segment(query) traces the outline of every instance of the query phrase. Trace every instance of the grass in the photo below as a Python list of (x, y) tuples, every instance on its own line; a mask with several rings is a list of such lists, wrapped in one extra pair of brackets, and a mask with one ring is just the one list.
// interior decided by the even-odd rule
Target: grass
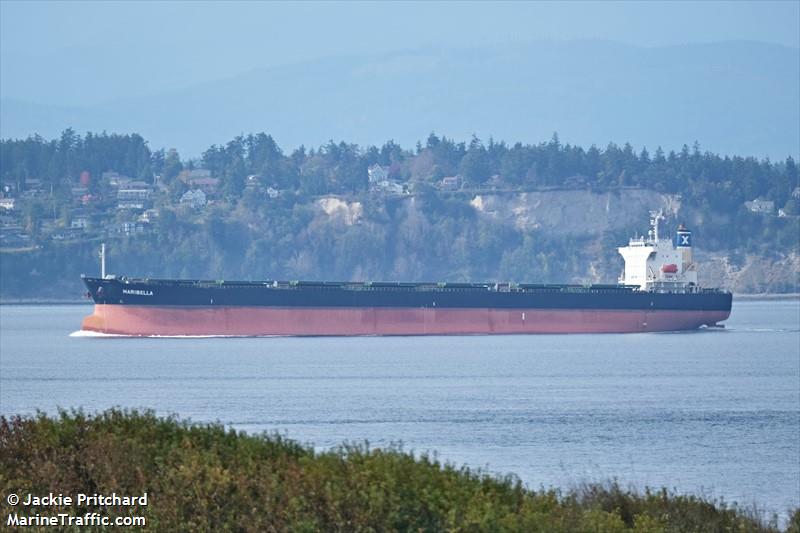
[[(754, 512), (699, 497), (674, 494), (664, 490), (639, 493), (620, 488), (616, 483), (587, 485), (564, 493), (553, 490), (529, 491), (514, 477), (497, 477), (393, 449), (371, 449), (364, 445), (347, 445), (322, 453), (277, 435), (249, 435), (214, 424), (193, 424), (173, 418), (160, 418), (149, 412), (110, 410), (91, 416), (75, 410), (52, 418), (42, 414), (32, 417), (0, 417), (0, 484), (3, 530), (9, 513), (43, 514), (99, 512), (106, 515), (145, 515), (148, 531), (423, 531), (736, 532), (777, 532), (776, 519), (767, 522)], [(24, 498), (26, 494), (91, 494), (148, 495), (148, 505), (139, 509), (110, 507), (12, 508), (4, 501), (12, 491)], [(800, 511), (794, 511), (786, 530), (800, 533)]]

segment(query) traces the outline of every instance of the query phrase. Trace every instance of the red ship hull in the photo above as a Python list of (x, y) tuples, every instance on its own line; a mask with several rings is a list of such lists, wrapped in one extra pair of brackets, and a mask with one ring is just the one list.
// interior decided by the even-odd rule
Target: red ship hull
[(305, 336), (512, 334), (571, 333), (618, 333), (692, 330), (705, 325), (712, 326), (728, 318), (730, 311), (666, 310), (538, 309), (450, 308), (348, 308), (204, 307), (160, 307), (129, 305), (96, 304), (93, 314), (84, 319), (82, 329), (86, 331), (132, 336)]

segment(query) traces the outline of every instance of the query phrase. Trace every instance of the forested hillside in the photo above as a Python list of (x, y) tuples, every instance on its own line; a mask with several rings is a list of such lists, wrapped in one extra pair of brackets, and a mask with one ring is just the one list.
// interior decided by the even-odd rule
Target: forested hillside
[(533, 145), (476, 139), (462, 143), (433, 134), (410, 150), (391, 141), (383, 145), (363, 147), (342, 142), (284, 152), (267, 133), (237, 137), (223, 146), (211, 146), (196, 160), (184, 159), (174, 150), (152, 150), (140, 135), (78, 134), (68, 129), (55, 141), (38, 137), (0, 142), (0, 176), (4, 198), (0, 198), (0, 294), (4, 298), (70, 298), (82, 294), (78, 274), (97, 272), (96, 250), (101, 242), (108, 243), (110, 270), (128, 275), (225, 279), (492, 280), (560, 282), (614, 282), (623, 264), (615, 252), (635, 231), (646, 231), (647, 209), (665, 209), (667, 232), (683, 221), (693, 228), (699, 256), (710, 264), (700, 280), (745, 292), (797, 292), (800, 197), (797, 164), (791, 157), (777, 162), (746, 157), (724, 157), (703, 151), (697, 143), (676, 151), (619, 145), (585, 148), (561, 143), (556, 133), (549, 141)]

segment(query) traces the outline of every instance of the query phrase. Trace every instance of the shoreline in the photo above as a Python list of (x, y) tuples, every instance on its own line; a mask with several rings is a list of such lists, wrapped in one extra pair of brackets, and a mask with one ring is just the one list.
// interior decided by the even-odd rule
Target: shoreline
[(770, 293), (750, 294), (746, 293), (742, 294), (738, 294), (734, 293), (733, 296), (734, 301), (737, 300), (800, 300), (800, 293)]

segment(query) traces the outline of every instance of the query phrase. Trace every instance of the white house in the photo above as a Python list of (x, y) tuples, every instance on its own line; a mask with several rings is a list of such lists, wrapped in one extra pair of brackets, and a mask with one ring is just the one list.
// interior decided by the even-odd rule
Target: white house
[(451, 176), (442, 178), (440, 184), (441, 190), (448, 191), (455, 191), (460, 189), (462, 185), (462, 181), (461, 176)]
[(134, 189), (119, 189), (117, 195), (118, 209), (144, 209), (146, 205), (150, 200), (151, 190), (146, 188), (136, 188)]
[(368, 179), (370, 183), (378, 183), (387, 179), (388, 179), (388, 168), (375, 164), (368, 168)]
[(772, 214), (775, 210), (774, 203), (773, 201), (764, 200), (760, 199), (755, 199), (744, 204), (751, 212), (756, 213)]
[(114, 171), (109, 171), (101, 173), (101, 180), (107, 182), (110, 186), (119, 188), (123, 188), (130, 187), (131, 182), (134, 182), (133, 178), (120, 174)]
[(89, 223), (89, 217), (85, 215), (78, 215), (73, 218), (70, 222), (70, 229), (86, 229)]
[(383, 180), (380, 184), (380, 188), (385, 192), (391, 194), (404, 194), (404, 188), (402, 184), (389, 180)]
[(196, 209), (206, 205), (207, 199), (205, 194), (201, 189), (196, 189), (185, 192), (180, 199), (180, 204), (187, 204)]

